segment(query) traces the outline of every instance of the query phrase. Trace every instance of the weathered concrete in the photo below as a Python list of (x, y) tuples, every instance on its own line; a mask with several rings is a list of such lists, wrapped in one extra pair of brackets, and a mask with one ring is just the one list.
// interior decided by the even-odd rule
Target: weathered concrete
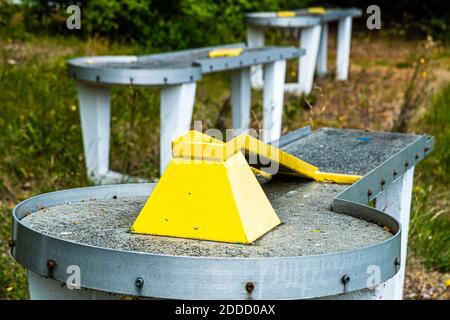
[(107, 248), (172, 255), (218, 257), (271, 257), (309, 255), (314, 255), (355, 249), (377, 243), (390, 238), (391, 234), (379, 226), (355, 218), (330, 211), (333, 198), (347, 187), (343, 185), (309, 182), (290, 178), (271, 181), (263, 185), (267, 195), (280, 218), (283, 224), (266, 234), (251, 245), (245, 245), (131, 234), (128, 230), (145, 203), (146, 198), (135, 198), (108, 200), (92, 200), (42, 209), (27, 216), (22, 221), (26, 226), (48, 235), (80, 243)]

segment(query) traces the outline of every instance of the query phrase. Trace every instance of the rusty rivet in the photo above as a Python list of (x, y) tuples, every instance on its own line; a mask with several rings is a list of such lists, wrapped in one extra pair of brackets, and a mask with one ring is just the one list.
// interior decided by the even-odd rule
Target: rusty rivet
[(341, 280), (344, 285), (348, 283), (350, 281), (350, 277), (346, 274), (342, 276)]
[(373, 193), (371, 189), (368, 189), (367, 194), (369, 196), (371, 196)]
[(380, 183), (383, 187), (384, 186), (386, 182), (383, 178), (382, 180), (381, 178)]
[(405, 167), (407, 167), (409, 166), (409, 161), (405, 161), (405, 165), (404, 163)]
[(400, 264), (400, 258), (399, 257), (395, 257), (394, 261), (394, 265), (397, 266), (401, 265)]
[(394, 170), (393, 173), (394, 176), (397, 176), (398, 174), (397, 170)]
[(135, 281), (135, 283), (136, 287), (141, 288), (144, 284), (144, 279), (141, 277), (137, 277)]
[(431, 149), (427, 146), (425, 147), (424, 148), (424, 152), (427, 152)]
[(415, 158), (417, 161), (419, 159), (419, 155), (420, 154), (416, 153)]
[(252, 282), (248, 282), (245, 287), (245, 288), (248, 293), (252, 293), (252, 292), (254, 289), (254, 283)]
[(15, 246), (15, 241), (13, 239), (9, 239), (8, 241), (8, 245), (10, 249), (11, 248)]
[(47, 261), (47, 267), (49, 270), (53, 270), (56, 266), (56, 262), (55, 261), (50, 259), (50, 260)]

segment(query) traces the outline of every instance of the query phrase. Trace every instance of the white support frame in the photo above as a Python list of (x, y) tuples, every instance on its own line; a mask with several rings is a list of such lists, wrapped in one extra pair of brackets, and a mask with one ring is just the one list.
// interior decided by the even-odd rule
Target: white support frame
[(317, 61), (317, 74), (321, 77), (326, 76), (327, 72), (328, 72), (327, 67), (328, 44), (328, 23), (323, 23), (322, 26), (321, 34), (320, 39), (319, 49)]
[(286, 66), (286, 60), (279, 60), (272, 63), (264, 64), (264, 77), (263, 108), (263, 142), (269, 142), (278, 140), (281, 134), (281, 130), (284, 96), (284, 89)]
[[(263, 47), (265, 44), (265, 38), (264, 29), (249, 25), (247, 28), (247, 46), (250, 48), (259, 47)], [(263, 88), (264, 83), (263, 78), (263, 70), (261, 65), (251, 66), (251, 84), (253, 89), (259, 89)]]
[(352, 21), (352, 17), (345, 17), (338, 20), (337, 41), (337, 46), (336, 69), (336, 80), (347, 80), (348, 78), (349, 67), (350, 51), (351, 43)]
[(250, 82), (251, 74), (250, 68), (241, 68), (243, 69), (238, 69), (231, 72), (231, 95), (232, 117), (232, 127), (235, 135), (238, 135), (242, 133), (247, 133), (250, 127), (250, 119), (251, 97), (251, 86)]
[(110, 134), (110, 95), (111, 91), (110, 87), (93, 85), (81, 82), (78, 82), (77, 85), (79, 101), (79, 107), (83, 142), (84, 154), (88, 177), (97, 182), (103, 182), (108, 181), (112, 178), (117, 178), (121, 175), (109, 170)]
[(402, 229), (401, 240), (401, 253), (399, 271), (394, 277), (386, 282), (384, 291), (386, 298), (390, 299), (401, 300), (403, 297), (403, 291), (407, 253), (408, 234), (409, 228), (412, 194), (414, 171), (414, 167), (412, 167), (406, 171), (403, 176), (398, 179), (393, 183), (385, 188), (385, 189), (376, 199), (376, 208), (385, 212), (400, 221)]
[[(111, 116), (110, 103), (111, 87), (78, 82), (79, 105), (85, 158), (88, 177), (97, 183), (102, 184), (127, 181), (134, 181), (143, 182), (143, 179), (132, 178), (110, 170), (109, 166), (110, 146), (110, 120)], [(160, 173), (162, 174), (172, 158), (172, 140), (189, 130), (191, 124), (195, 98), (196, 82), (177, 85), (161, 87), (160, 118)], [(264, 122), (263, 129), (263, 140), (269, 142), (280, 138), (284, 95), (284, 85), (286, 65), (286, 60), (279, 60), (265, 65), (263, 71), (265, 79), (263, 97)], [(233, 119), (233, 128), (240, 133), (248, 132), (250, 125), (251, 87), (251, 80), (252, 76), (250, 68), (243, 68), (232, 72), (231, 79), (231, 99)]]
[(322, 26), (320, 24), (309, 27), (302, 28), (300, 34), (300, 46), (306, 49), (305, 55), (301, 56), (299, 59), (298, 79), (298, 83), (293, 86), (289, 84), (285, 87), (288, 91), (300, 94), (310, 94), (312, 90), (316, 65), (317, 61), (318, 54), (321, 35)]
[[(298, 79), (298, 83), (285, 83), (285, 91), (296, 94), (310, 94), (313, 87), (314, 75), (317, 66), (317, 72), (318, 76), (325, 76), (327, 73), (328, 33), (329, 29), (328, 22), (324, 22), (318, 25), (298, 28), (300, 31), (300, 47), (306, 49), (305, 55), (299, 57)], [(347, 80), (349, 71), (352, 24), (353, 17), (349, 16), (338, 19), (337, 38), (336, 69), (336, 80)], [(259, 27), (247, 25), (247, 43), (248, 47), (255, 47), (264, 46), (265, 40), (264, 29)], [(261, 66), (255, 66), (251, 68), (252, 72), (251, 80), (252, 88), (259, 89), (263, 87), (264, 80)]]
[[(110, 95), (111, 91), (110, 87), (93, 85), (82, 82), (78, 82), (77, 86), (78, 90), (79, 104), (85, 161), (88, 177), (96, 183), (101, 184), (105, 184), (123, 181), (132, 181), (143, 182), (143, 179), (132, 178), (122, 174), (109, 170), (110, 142)], [(171, 141), (190, 129), (195, 96), (196, 82), (178, 85), (165, 87), (161, 88), (161, 104), (160, 111), (161, 123), (160, 134), (161, 138), (160, 159), (160, 172), (162, 173), (171, 159)]]
[(195, 99), (196, 83), (192, 82), (179, 85), (165, 87), (161, 88), (160, 124), (160, 174), (162, 174), (172, 158), (172, 141), (190, 129)]

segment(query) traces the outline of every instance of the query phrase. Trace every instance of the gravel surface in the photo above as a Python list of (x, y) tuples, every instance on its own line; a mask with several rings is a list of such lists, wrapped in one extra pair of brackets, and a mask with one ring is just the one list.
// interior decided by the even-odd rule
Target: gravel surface
[(235, 244), (145, 235), (131, 234), (129, 229), (146, 201), (146, 198), (122, 198), (107, 200), (89, 200), (42, 209), (30, 214), (22, 219), (22, 223), (35, 230), (54, 237), (100, 247), (160, 254), (190, 256), (217, 257), (268, 257), (314, 255), (354, 249), (366, 246), (386, 240), (393, 236), (377, 225), (329, 210), (334, 197), (348, 186), (343, 185), (298, 181), (291, 180), (276, 180), (263, 184), (265, 191), (283, 224), (269, 232), (250, 245)]
[(318, 167), (321, 171), (352, 174), (365, 175), (380, 164), (415, 140), (417, 136), (409, 134), (404, 134), (380, 132), (366, 132), (346, 129), (322, 128), (315, 131), (311, 134), (290, 144), (283, 147), (283, 150), (304, 160)]

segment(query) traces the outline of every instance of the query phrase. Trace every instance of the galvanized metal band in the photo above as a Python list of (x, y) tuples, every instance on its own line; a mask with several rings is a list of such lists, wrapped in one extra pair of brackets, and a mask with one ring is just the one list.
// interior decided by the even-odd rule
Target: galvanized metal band
[(256, 65), (271, 63), (280, 60), (286, 60), (298, 58), (306, 53), (305, 49), (290, 47), (262, 47), (251, 51), (244, 51), (240, 56), (219, 58), (209, 59), (211, 58), (197, 60), (194, 62), (200, 65), (202, 69), (202, 73), (211, 73), (248, 67)]
[[(166, 85), (175, 85), (197, 81), (202, 78), (201, 68), (197, 66), (182, 68), (166, 68), (154, 69), (134, 68), (133, 65), (138, 58), (137, 56), (128, 56), (126, 57), (88, 57), (69, 60), (68, 67), (69, 75), (77, 80), (89, 82), (96, 84), (117, 85), (155, 86)], [(128, 67), (119, 68), (115, 68), (104, 66), (96, 66), (91, 62), (93, 58), (104, 63), (113, 63), (117, 62), (124, 63), (123, 59), (130, 61)]]
[[(181, 51), (162, 54), (139, 56), (103, 56), (76, 58), (68, 61), (68, 71), (70, 76), (78, 80), (103, 85), (111, 85), (116, 84), (121, 85), (154, 86), (174, 85), (193, 82), (200, 80), (203, 73), (211, 73), (243, 68), (255, 65), (270, 63), (279, 60), (284, 60), (297, 58), (304, 54), (306, 50), (293, 47), (265, 47), (245, 50), (241, 55), (233, 57), (191, 59), (193, 54), (218, 48), (241, 47), (241, 44)], [(165, 65), (156, 67), (146, 66), (146, 63), (156, 62), (163, 61)]]
[(336, 21), (346, 17), (358, 17), (362, 16), (362, 10), (355, 8), (349, 8), (347, 9), (334, 9), (328, 10), (323, 14), (319, 15), (312, 13), (310, 13), (306, 10), (299, 10), (295, 11), (297, 15), (296, 16), (288, 17), (278, 16), (276, 12), (261, 12), (247, 13), (245, 16), (246, 22), (252, 25), (264, 27), (285, 27), (289, 28), (310, 27), (325, 22)]
[[(358, 204), (348, 204), (343, 213), (356, 213), (361, 218), (385, 224), (396, 233), (387, 241), (368, 247), (350, 251), (314, 256), (283, 257), (277, 258), (218, 258), (171, 256), (105, 249), (62, 240), (42, 234), (24, 226), (20, 221), (25, 215), (41, 208), (93, 198), (100, 199), (108, 199), (114, 197), (149, 196), (154, 184), (132, 184), (92, 187), (60, 191), (33, 197), (19, 204), (13, 211), (14, 226), (13, 231), (14, 246), (12, 252), (15, 259), (28, 269), (36, 273), (64, 282), (68, 279), (67, 266), (78, 265), (81, 270), (81, 287), (123, 294), (152, 297), (182, 299), (297, 299), (339, 294), (368, 287), (368, 267), (375, 266), (380, 268), (380, 284), (396, 274), (395, 260), (400, 254), (400, 226), (398, 222), (381, 211)], [(134, 284), (137, 277), (145, 279), (145, 285), (139, 288)], [(251, 293), (246, 291), (246, 285), (249, 281), (253, 283), (255, 288)], [(344, 284), (341, 278), (346, 274), (352, 280)], [(49, 271), (48, 260), (56, 262), (54, 268)]]
[(308, 135), (311, 133), (311, 128), (309, 125), (304, 127), (297, 129), (282, 136), (277, 140), (270, 143), (270, 144), (275, 146), (281, 148), (288, 145), (288, 144)]
[(334, 209), (339, 210), (341, 201), (350, 201), (358, 203), (365, 204), (374, 199), (389, 185), (398, 179), (400, 179), (406, 171), (424, 158), (432, 150), (434, 143), (434, 139), (430, 136), (417, 136), (416, 140), (378, 166), (360, 180), (336, 197)]

